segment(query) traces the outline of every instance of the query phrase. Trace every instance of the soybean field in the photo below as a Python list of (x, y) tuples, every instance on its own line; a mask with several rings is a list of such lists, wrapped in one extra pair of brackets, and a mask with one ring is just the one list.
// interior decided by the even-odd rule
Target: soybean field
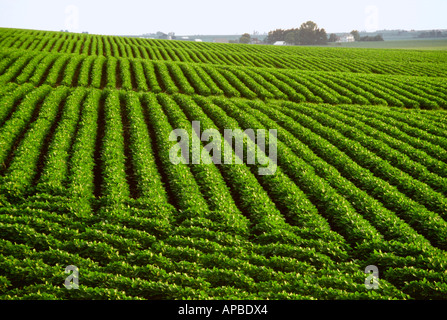
[[(0, 299), (111, 299), (274, 300), (447, 299), (447, 51), (304, 47), (208, 43), (0, 28)], [(276, 130), (277, 167), (273, 175), (259, 175), (263, 163), (249, 163), (239, 158), (234, 145), (227, 155), (240, 161), (233, 164), (195, 162), (173, 163), (169, 152), (177, 142), (169, 138), (175, 129), (181, 129), (193, 140), (210, 128), (224, 137), (225, 130)], [(79, 269), (77, 288), (66, 289), (65, 282), (69, 265)], [(368, 266), (375, 266), (379, 272), (372, 280), (373, 287), (366, 284)], [(250, 145), (250, 137), (244, 137), (243, 146)], [(267, 147), (258, 151), (269, 158)], [(193, 128), (192, 122), (200, 122), (199, 131)], [(222, 137), (221, 146), (230, 143)]]

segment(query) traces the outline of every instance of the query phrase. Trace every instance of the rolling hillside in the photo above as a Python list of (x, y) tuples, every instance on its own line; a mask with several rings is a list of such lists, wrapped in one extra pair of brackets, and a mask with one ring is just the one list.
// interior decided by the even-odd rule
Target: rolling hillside
[[(0, 299), (271, 299), (275, 300), (330, 299), (446, 299), (447, 291), (447, 51), (426, 51), (307, 47), (283, 47), (170, 41), (0, 28)], [(258, 175), (262, 163), (220, 164), (193, 163), (173, 164), (169, 150), (177, 143), (169, 138), (174, 129), (183, 129), (192, 139), (212, 128), (224, 136), (225, 129), (277, 130), (277, 138), (265, 137), (277, 147), (277, 168), (273, 175)], [(67, 290), (64, 286), (67, 265), (79, 268), (79, 290)], [(365, 267), (373, 265), (379, 269), (379, 289), (367, 289)], [(238, 159), (236, 150), (229, 149), (231, 159)], [(191, 124), (200, 120), (199, 133)], [(229, 143), (221, 138), (221, 147)], [(246, 137), (244, 147), (252, 141)]]

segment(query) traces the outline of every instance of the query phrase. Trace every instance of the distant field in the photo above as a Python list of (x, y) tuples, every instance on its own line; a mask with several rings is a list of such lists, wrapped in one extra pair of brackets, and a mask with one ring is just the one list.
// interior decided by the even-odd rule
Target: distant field
[[(447, 50), (400, 50), (318, 47), (285, 47), (158, 40), (0, 28), (0, 299), (186, 299), (271, 300), (396, 299), (447, 299)], [(213, 156), (240, 160), (238, 164), (190, 163), (194, 151), (210, 156), (204, 151), (212, 128)], [(185, 151), (176, 153), (183, 161), (173, 163), (170, 152), (177, 142), (171, 139), (174, 130), (192, 138)], [(79, 289), (66, 290), (67, 266), (79, 267)], [(246, 149), (263, 137), (266, 143), (256, 147), (257, 161), (246, 161), (249, 155), (238, 153), (236, 144)], [(259, 171), (267, 166), (259, 160), (276, 161), (274, 174), (260, 176)], [(239, 133), (241, 145), (224, 138), (228, 129)], [(364, 273), (371, 266), (378, 267), (379, 277)], [(439, 43), (418, 41), (419, 49)]]
[(447, 39), (441, 40), (424, 40), (400, 40), (373, 42), (357, 42), (351, 43), (333, 44), (329, 44), (330, 47), (360, 48), (366, 48), (389, 49), (404, 49), (427, 50), (447, 50)]

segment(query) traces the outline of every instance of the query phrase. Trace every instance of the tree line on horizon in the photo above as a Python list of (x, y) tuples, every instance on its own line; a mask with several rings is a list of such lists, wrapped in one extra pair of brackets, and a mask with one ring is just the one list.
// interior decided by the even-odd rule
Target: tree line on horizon
[(300, 28), (295, 28), (283, 30), (284, 29), (277, 29), (269, 32), (267, 37), (264, 41), (268, 44), (273, 44), (278, 41), (284, 41), (288, 44), (295, 45), (322, 45), (327, 44), (328, 40), (327, 34), (324, 28), (319, 28), (315, 22), (311, 21), (306, 22), (301, 24)]
[[(273, 44), (279, 41), (283, 41), (290, 45), (324, 45), (330, 42), (336, 42), (339, 37), (333, 33), (328, 36), (324, 28), (319, 28), (315, 22), (311, 21), (304, 22), (299, 28), (286, 29), (277, 29), (269, 32), (267, 37), (263, 40), (265, 44)], [(354, 37), (355, 41), (384, 41), (382, 35), (370, 36), (365, 36), (361, 37), (359, 32), (356, 29), (350, 32)], [(251, 43), (251, 38), (250, 34), (246, 33), (239, 38), (239, 43)]]

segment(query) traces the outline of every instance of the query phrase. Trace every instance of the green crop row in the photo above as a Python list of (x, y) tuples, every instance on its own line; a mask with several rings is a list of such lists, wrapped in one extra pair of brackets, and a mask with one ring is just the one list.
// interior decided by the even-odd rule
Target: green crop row
[[(7, 237), (19, 242), (14, 245), (8, 240), (2, 240), (0, 244), (2, 250), (1, 265), (6, 271), (6, 285), (17, 288), (7, 292), (11, 295), (28, 293), (31, 287), (40, 284), (45, 285), (47, 293), (53, 291), (48, 288), (49, 283), (60, 288), (64, 279), (63, 266), (74, 263), (81, 268), (81, 292), (91, 286), (95, 286), (101, 278), (102, 288), (119, 288), (126, 295), (137, 297), (148, 298), (153, 291), (144, 289), (142, 281), (160, 281), (180, 285), (191, 290), (190, 295), (197, 296), (195, 289), (206, 289), (206, 295), (211, 297), (218, 293), (217, 288), (230, 284), (242, 291), (238, 295), (251, 293), (253, 297), (268, 297), (273, 298), (279, 294), (304, 294), (323, 299), (333, 299), (337, 297), (343, 297), (347, 299), (364, 298), (375, 298), (364, 289), (362, 274), (357, 265), (340, 263), (336, 270), (322, 268), (318, 270), (311, 264), (327, 266), (328, 260), (312, 250), (306, 250), (290, 246), (279, 247), (278, 252), (296, 257), (274, 256), (269, 258), (254, 252), (232, 258), (221, 253), (232, 249), (207, 242), (203, 243), (205, 251), (187, 248), (200, 247), (200, 241), (179, 237), (172, 237), (165, 243), (160, 242), (152, 245), (151, 249), (137, 252), (128, 252), (135, 244), (112, 234), (87, 228), (73, 240), (66, 243), (47, 236), (30, 237), (39, 222), (38, 218), (29, 222), (34, 228), (21, 228), (16, 224), (7, 223), (8, 219), (3, 215), (1, 227)], [(381, 294), (397, 297), (406, 297), (383, 279)], [(48, 225), (43, 228), (54, 227), (56, 237), (74, 233), (53, 225)], [(119, 248), (123, 252), (122, 259), (111, 261), (109, 257), (114, 255), (114, 248)], [(67, 291), (54, 290), (55, 297), (66, 298)], [(265, 252), (269, 251), (269, 247), (258, 247), (256, 251)], [(107, 294), (98, 292), (98, 297), (106, 298)], [(228, 295), (228, 289), (218, 294)], [(170, 295), (166, 292), (158, 292), (162, 296)], [(94, 256), (98, 261), (91, 260), (88, 256)], [(9, 220), (19, 222), (20, 218)], [(128, 283), (130, 279), (134, 279), (132, 284)], [(93, 295), (85, 295), (91, 299)], [(16, 267), (10, 268), (13, 263)]]
[[(164, 40), (0, 28), (0, 299), (429, 299), (445, 299), (447, 234), (447, 116), (446, 53), (441, 51), (373, 50), (292, 46), (265, 46)], [(81, 269), (79, 290), (68, 290), (63, 287), (67, 265), (75, 265)], [(365, 268), (373, 265), (379, 267), (379, 290), (367, 290)]]
[[(324, 217), (336, 226), (336, 227), (349, 242), (353, 243), (367, 239), (374, 239), (380, 237), (375, 229), (371, 226), (360, 216), (355, 211), (348, 202), (344, 199), (327, 184), (327, 182), (317, 176), (311, 168), (300, 159), (298, 157), (294, 157), (282, 142), (278, 140), (278, 161), (280, 162), (279, 169), (283, 168), (285, 173), (305, 192), (307, 196), (318, 209), (324, 212)], [(262, 128), (262, 125), (250, 117), (246, 117), (234, 107), (232, 109), (230, 103), (222, 101), (218, 104), (226, 110), (232, 110), (233, 117), (239, 121), (243, 121), (243, 128)], [(316, 217), (310, 211), (309, 223), (318, 221)], [(273, 190), (278, 194), (274, 194), (276, 199), (280, 190)], [(286, 192), (293, 186), (286, 188), (281, 192)], [(305, 168), (308, 170), (297, 170), (294, 168)], [(305, 206), (300, 204), (299, 208), (302, 210)], [(276, 183), (269, 186), (276, 186), (281, 184)], [(325, 194), (321, 194), (320, 190), (325, 190)], [(282, 210), (292, 210), (287, 207)], [(297, 216), (303, 217), (302, 213)], [(282, 158), (287, 156), (287, 160)], [(283, 195), (287, 197), (287, 193)], [(289, 182), (290, 186), (293, 183)]]
[(155, 151), (151, 149), (153, 144), (145, 119), (145, 113), (141, 105), (138, 94), (132, 93), (127, 93), (124, 98), (124, 102), (130, 129), (129, 148), (131, 151), (131, 159), (137, 184), (138, 192), (138, 197), (146, 200), (152, 203), (164, 205), (168, 204), (168, 195), (163, 184), (158, 167), (156, 166)]
[[(381, 159), (373, 154), (364, 150), (362, 146), (352, 147), (355, 143), (345, 138), (342, 138), (340, 133), (321, 124), (305, 114), (313, 114), (313, 111), (303, 106), (294, 104), (288, 104), (288, 108), (282, 107), (280, 110), (286, 114), (291, 116), (302, 125), (312, 130), (315, 134), (313, 138), (331, 143), (340, 148), (331, 150), (332, 155), (326, 152), (320, 154), (327, 162), (333, 164), (337, 169), (356, 183), (356, 185), (376, 197), (387, 206), (402, 215), (404, 219), (409, 221), (410, 225), (414, 224), (416, 229), (423, 234), (427, 234), (427, 237), (439, 246), (444, 247), (444, 234), (446, 231), (445, 221), (437, 214), (431, 211), (408, 196), (401, 193), (397, 187), (379, 178), (372, 175), (372, 172), (378, 172), (379, 167), (383, 170), (378, 174), (386, 179), (392, 179), (393, 183), (399, 183), (410, 188), (413, 181), (401, 173), (397, 173), (396, 169), (387, 163), (380, 163)], [(432, 191), (426, 194), (421, 191), (420, 196), (422, 201), (431, 197), (437, 197), (438, 195)], [(306, 143), (311, 143), (310, 136), (304, 136), (299, 139), (305, 139)], [(322, 146), (314, 145), (317, 151)], [(354, 157), (355, 161), (351, 158), (347, 155)], [(383, 166), (389, 169), (383, 169)]]
[(31, 84), (25, 84), (20, 86), (14, 85), (11, 86), (9, 85), (3, 87), (4, 91), (1, 96), (0, 119), (0, 123), (3, 124), (8, 118), (11, 113), (24, 97), (28, 93), (34, 88)]
[(39, 55), (36, 55), (33, 59), (29, 61), (25, 68), (23, 68), (19, 76), (16, 77), (16, 81), (18, 84), (22, 84), (29, 80), (33, 74), (38, 68), (40, 65), (40, 63), (47, 55), (43, 53)]
[(14, 146), (14, 144), (17, 140), (19, 135), (23, 133), (26, 130), (27, 126), (32, 119), (33, 115), (38, 108), (38, 104), (51, 92), (51, 88), (47, 86), (42, 86), (28, 93), (22, 99), (14, 113), (3, 124), (0, 130), (1, 134), (0, 146), (0, 161), (4, 167), (8, 154)]
[[(397, 217), (394, 213), (383, 206), (383, 204), (373, 198), (363, 191), (358, 188), (350, 181), (345, 178), (333, 167), (312, 151), (310, 147), (314, 144), (309, 143), (305, 144), (299, 139), (301, 135), (312, 138), (311, 131), (300, 126), (293, 120), (280, 113), (273, 108), (260, 104), (250, 104), (250, 107), (244, 104), (238, 103), (239, 108), (252, 114), (264, 125), (269, 127), (276, 128), (282, 133), (279, 139), (292, 151), (303, 159), (306, 163), (299, 166), (315, 170), (316, 174), (327, 181), (333, 188), (350, 202), (357, 212), (361, 214), (387, 239), (395, 239), (402, 242), (418, 240), (416, 241), (426, 242), (426, 240), (409, 227), (406, 223)], [(282, 126), (279, 126), (273, 119), (280, 122)], [(281, 155), (278, 163), (283, 163)]]
[[(284, 71), (255, 67), (228, 67), (204, 65), (190, 62), (168, 61), (155, 61), (97, 56), (73, 55), (50, 53), (45, 56), (41, 53), (37, 54), (28, 53), (28, 59), (22, 56), (9, 66), (5, 65), (5, 73), (0, 77), (6, 82), (13, 80), (22, 83), (28, 81), (37, 85), (45, 83), (55, 86), (60, 84), (70, 86), (91, 86), (97, 88), (114, 88), (130, 90), (176, 93), (210, 95), (240, 96), (251, 99), (255, 98), (289, 100), (300, 102), (305, 101), (319, 103), (324, 102), (332, 104), (380, 104), (401, 107), (434, 109), (444, 107), (447, 102), (443, 97), (434, 93), (435, 86), (426, 78), (425, 89), (412, 87), (421, 81), (414, 77), (345, 74), (341, 72), (328, 74), (320, 72)], [(398, 83), (404, 80), (412, 89), (407, 89)], [(29, 77), (34, 72), (33, 77)]]
[(366, 110), (349, 106), (345, 106), (338, 111), (351, 117), (357, 121), (361, 121), (363, 131), (368, 132), (368, 134), (388, 144), (389, 146), (398, 150), (415, 161), (419, 162), (432, 172), (442, 177), (447, 178), (447, 168), (445, 163), (437, 159), (433, 154), (437, 152), (439, 148), (429, 143), (408, 135), (398, 129), (394, 126), (387, 125), (387, 121), (391, 120), (387, 117), (377, 117), (375, 120), (373, 117), (369, 116)]
[(95, 154), (96, 142), (98, 134), (98, 121), (100, 108), (102, 97), (102, 92), (98, 90), (91, 90), (87, 95), (85, 99), (77, 126), (77, 130), (76, 134), (73, 138), (69, 163), (68, 183), (68, 194), (72, 197), (88, 200), (94, 197), (95, 189), (95, 180), (94, 176), (95, 162)]
[(177, 220), (182, 221), (197, 217), (206, 217), (209, 211), (208, 206), (200, 191), (200, 189), (193, 177), (193, 176), (187, 165), (182, 164), (174, 165), (170, 159), (170, 150), (173, 144), (169, 139), (173, 128), (170, 124), (159, 103), (156, 96), (152, 94), (144, 94), (142, 97), (142, 102), (147, 113), (148, 119), (151, 124), (157, 148), (156, 153), (161, 165), (162, 173), (166, 178), (169, 184), (169, 189), (173, 197), (175, 197), (176, 205), (179, 209)]
[(48, 151), (37, 188), (40, 192), (63, 195), (65, 192), (65, 185), (68, 168), (68, 159), (70, 155), (70, 149), (73, 137), (76, 133), (76, 129), (80, 114), (81, 105), (86, 94), (86, 88), (79, 87), (73, 91), (67, 99), (63, 109), (62, 114), (54, 134), (54, 136), (48, 148)]
[(26, 131), (24, 136), (14, 153), (14, 155), (2, 181), (2, 188), (12, 196), (19, 197), (30, 191), (29, 188), (33, 187), (33, 180), (38, 170), (41, 151), (44, 147), (46, 137), (51, 133), (52, 127), (55, 121), (63, 103), (69, 92), (68, 88), (64, 87), (52, 91), (46, 98), (40, 110), (36, 120), (31, 124), (30, 128)]
[[(204, 217), (212, 220), (215, 227), (230, 233), (248, 235), (248, 223), (239, 210), (236, 205), (225, 182), (216, 166), (202, 163), (200, 159), (195, 158), (194, 147), (191, 145), (189, 158), (191, 164), (190, 169), (212, 213), (208, 214)], [(193, 129), (191, 123), (176, 102), (182, 105), (195, 103), (184, 96), (177, 95), (174, 100), (166, 95), (159, 95), (158, 98), (173, 127), (180, 129), (185, 130), (192, 139), (190, 143), (195, 143), (192, 141), (199, 141), (197, 134)], [(214, 181), (210, 185), (209, 181)], [(198, 144), (203, 147), (202, 143)]]
[(104, 109), (104, 134), (101, 147), (101, 172), (103, 179), (101, 188), (102, 190), (101, 194), (108, 203), (115, 203), (120, 202), (130, 196), (129, 186), (127, 182), (126, 167), (126, 162), (124, 150), (125, 146), (123, 131), (123, 120), (121, 114), (121, 105), (120, 96), (118, 91), (110, 91), (106, 93)]
[[(323, 112), (350, 126), (349, 131), (345, 125), (338, 122), (331, 126), (336, 129), (347, 137), (360, 142), (362, 145), (375, 153), (383, 159), (391, 163), (396, 167), (418, 180), (425, 183), (436, 191), (442, 194), (447, 194), (447, 179), (446, 179), (428, 171), (426, 167), (410, 159), (410, 157), (403, 153), (388, 146), (383, 140), (388, 141), (388, 134), (378, 133), (365, 125), (364, 124), (352, 119), (352, 117), (344, 116), (338, 112), (334, 112), (326, 108), (317, 107), (319, 111)], [(412, 148), (405, 153), (411, 154), (413, 148)], [(375, 135), (374, 139), (371, 135)], [(361, 130), (355, 128), (362, 128)], [(405, 150), (407, 147), (403, 147)]]
[[(267, 234), (259, 236), (259, 241), (287, 241), (295, 242), (293, 232), (305, 237), (321, 237), (328, 239), (339, 241), (340, 237), (335, 237), (329, 231), (328, 226), (326, 221), (316, 214), (315, 207), (305, 198), (299, 189), (281, 173), (276, 173), (280, 176), (261, 176), (259, 182), (253, 179), (257, 173), (258, 166), (252, 167), (253, 172), (236, 175), (237, 171), (245, 170), (251, 169), (244, 166), (221, 165), (221, 171), (225, 179), (231, 182), (230, 186), (235, 186), (235, 192), (238, 192), (244, 181), (258, 195), (259, 201), (267, 203), (259, 208), (257, 203), (250, 199), (249, 194), (242, 194), (238, 197), (244, 206), (243, 210), (250, 213), (250, 216), (253, 221), (259, 221), (256, 229), (263, 230)], [(203, 107), (203, 111), (192, 107), (192, 103), (182, 105), (188, 113), (202, 120), (205, 128), (217, 128), (204, 117), (204, 112), (222, 128), (238, 128), (237, 123), (227, 116), (214, 105), (202, 99), (196, 101)], [(285, 209), (281, 203), (281, 210), (285, 211), (289, 221), (301, 228), (287, 226), (283, 217), (279, 215), (274, 203), (271, 199), (277, 199), (274, 197), (278, 197), (287, 203)], [(260, 182), (268, 193), (259, 188)], [(281, 182), (285, 184), (285, 188), (281, 187)], [(283, 232), (278, 233), (278, 229), (283, 229)], [(269, 186), (268, 181), (275, 182)], [(270, 186), (275, 186), (276, 190)], [(279, 204), (279, 200), (274, 201)], [(226, 150), (223, 146), (222, 150)], [(269, 203), (268, 207), (265, 205)], [(265, 197), (264, 201), (261, 200)]]

